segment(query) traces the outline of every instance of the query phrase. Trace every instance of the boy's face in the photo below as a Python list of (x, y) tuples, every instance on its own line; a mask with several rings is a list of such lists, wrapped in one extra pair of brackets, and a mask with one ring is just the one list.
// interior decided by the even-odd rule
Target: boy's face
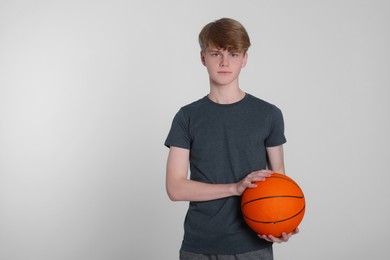
[(242, 68), (245, 67), (247, 60), (247, 53), (241, 52), (229, 51), (222, 49), (214, 47), (209, 47), (201, 52), (201, 58), (202, 62), (207, 68), (209, 75), (211, 83), (215, 85), (228, 85), (237, 82), (238, 77)]

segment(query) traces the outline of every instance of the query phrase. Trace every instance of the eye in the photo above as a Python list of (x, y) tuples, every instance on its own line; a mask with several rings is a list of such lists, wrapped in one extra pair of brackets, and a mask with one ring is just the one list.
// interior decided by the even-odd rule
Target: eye
[(235, 58), (236, 58), (240, 55), (237, 53), (231, 53), (231, 56)]

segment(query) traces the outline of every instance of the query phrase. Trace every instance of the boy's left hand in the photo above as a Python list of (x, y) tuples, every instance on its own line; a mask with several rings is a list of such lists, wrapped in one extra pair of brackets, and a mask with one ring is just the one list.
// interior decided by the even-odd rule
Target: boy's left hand
[(288, 234), (284, 233), (283, 232), (281, 237), (275, 237), (271, 235), (261, 235), (259, 234), (258, 236), (263, 239), (269, 242), (278, 243), (287, 242), (290, 238), (291, 236), (296, 234), (299, 233), (299, 229), (297, 227), (294, 231)]

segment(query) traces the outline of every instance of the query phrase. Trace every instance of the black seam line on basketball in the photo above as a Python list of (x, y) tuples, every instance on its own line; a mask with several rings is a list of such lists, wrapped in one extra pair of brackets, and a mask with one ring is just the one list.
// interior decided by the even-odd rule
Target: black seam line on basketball
[(242, 205), (242, 208), (247, 204), (255, 201), (267, 199), (274, 198), (297, 198), (301, 199), (305, 197), (304, 196), (300, 196), (284, 195), (280, 195), (278, 196), (270, 196), (259, 198), (254, 199), (246, 202)]
[(255, 220), (250, 218), (244, 214), (244, 217), (247, 218), (247, 219), (257, 223), (266, 224), (274, 224), (286, 221), (295, 217), (302, 213), (305, 209), (305, 205), (298, 213), (288, 218), (282, 220), (272, 221), (261, 221)]

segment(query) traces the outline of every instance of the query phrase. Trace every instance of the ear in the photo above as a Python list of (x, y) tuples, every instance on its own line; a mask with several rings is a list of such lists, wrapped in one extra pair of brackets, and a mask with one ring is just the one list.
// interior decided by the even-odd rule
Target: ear
[(243, 60), (242, 64), (242, 68), (244, 68), (246, 66), (248, 58), (248, 52), (246, 52), (245, 51)]
[(206, 65), (204, 53), (205, 52), (201, 51), (200, 54), (201, 61), (204, 66)]

